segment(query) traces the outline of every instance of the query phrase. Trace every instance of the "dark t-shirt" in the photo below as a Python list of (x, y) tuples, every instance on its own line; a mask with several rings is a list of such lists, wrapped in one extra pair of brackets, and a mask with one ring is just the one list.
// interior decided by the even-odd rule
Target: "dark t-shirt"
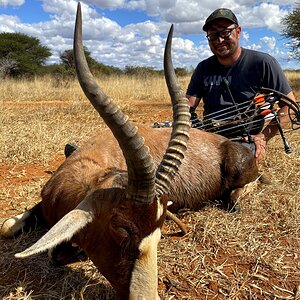
[[(287, 94), (292, 90), (284, 74), (277, 61), (271, 56), (265, 53), (242, 48), (241, 56), (232, 66), (228, 67), (222, 66), (214, 55), (198, 64), (193, 74), (187, 90), (188, 95), (203, 99), (204, 105), (204, 120), (224, 120), (231, 118), (247, 109), (252, 102), (253, 98), (258, 92), (261, 87), (274, 89), (282, 93)], [(262, 129), (263, 121), (260, 125), (255, 127), (258, 132)]]

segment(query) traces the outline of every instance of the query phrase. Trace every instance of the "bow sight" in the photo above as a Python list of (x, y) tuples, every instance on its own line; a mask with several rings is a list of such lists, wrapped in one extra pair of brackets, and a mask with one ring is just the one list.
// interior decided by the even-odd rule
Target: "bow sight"
[(300, 128), (300, 108), (299, 104), (289, 97), (282, 93), (278, 91), (268, 88), (261, 88), (259, 93), (254, 97), (254, 102), (256, 109), (256, 113), (259, 115), (265, 116), (265, 119), (270, 119), (274, 121), (279, 131), (281, 137), (283, 141), (286, 154), (287, 153), (291, 153), (292, 150), (287, 141), (281, 125), (275, 104), (285, 104), (288, 108), (288, 114), (291, 124), (292, 131)]

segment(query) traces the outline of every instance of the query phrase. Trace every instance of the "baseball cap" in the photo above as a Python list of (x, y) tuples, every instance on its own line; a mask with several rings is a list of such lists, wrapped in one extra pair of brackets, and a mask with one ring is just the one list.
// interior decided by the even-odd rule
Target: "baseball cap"
[(226, 19), (232, 22), (233, 23), (238, 25), (238, 21), (236, 16), (235, 15), (230, 9), (224, 8), (220, 8), (218, 9), (217, 9), (209, 15), (205, 22), (204, 27), (203, 25), (203, 30), (206, 31), (208, 30), (212, 22), (216, 20), (217, 19)]

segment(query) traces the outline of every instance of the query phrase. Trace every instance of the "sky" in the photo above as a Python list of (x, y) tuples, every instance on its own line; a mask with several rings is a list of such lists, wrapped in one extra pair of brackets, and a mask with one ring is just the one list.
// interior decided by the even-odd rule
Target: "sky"
[[(300, 69), (300, 62), (291, 58), (290, 40), (283, 38), (281, 33), (285, 31), (281, 23), (281, 19), (297, 7), (297, 1), (265, 1), (231, 0), (218, 1), (204, 0), (81, 0), (83, 19), (83, 41), (93, 58), (102, 63), (122, 69), (126, 66), (145, 66), (163, 70), (163, 54), (166, 35), (172, 23), (175, 27), (172, 48), (172, 54), (174, 67), (195, 68), (200, 61), (212, 55), (207, 43), (206, 36), (202, 29), (205, 20), (210, 13), (216, 9), (222, 7), (230, 8), (236, 15), (242, 28), (242, 36), (239, 43), (244, 47), (268, 53), (276, 58), (283, 69)], [(64, 50), (72, 49), (73, 35), (77, 1), (73, 0), (0, 0), (0, 32), (14, 32), (21, 33), (38, 38), (42, 45), (49, 47), (52, 55), (46, 64), (59, 63), (59, 56)]]

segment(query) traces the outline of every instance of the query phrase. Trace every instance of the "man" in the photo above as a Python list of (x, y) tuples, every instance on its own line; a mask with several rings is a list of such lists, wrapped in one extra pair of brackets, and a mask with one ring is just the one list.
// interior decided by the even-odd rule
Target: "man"
[[(239, 41), (241, 34), (241, 28), (235, 15), (231, 10), (224, 8), (219, 8), (212, 13), (206, 20), (203, 29), (207, 34), (208, 42), (211, 50), (214, 55), (199, 63), (193, 74), (187, 90), (187, 97), (189, 100), (191, 118), (196, 118), (195, 110), (202, 98), (205, 106), (203, 115), (204, 123), (212, 122), (212, 120), (227, 120), (234, 119), (234, 115), (241, 115), (251, 102), (261, 87), (274, 89), (286, 95), (294, 100), (294, 95), (282, 70), (277, 62), (274, 58), (267, 54), (243, 48), (239, 45)], [(276, 125), (272, 122), (261, 131), (263, 127), (263, 120), (253, 120), (255, 121), (239, 127), (239, 130), (220, 131), (220, 134), (226, 135), (230, 137), (235, 137), (239, 135), (250, 143), (252, 140), (254, 147), (253, 151), (258, 162), (265, 158), (267, 142), (279, 131)], [(280, 104), (280, 109), (278, 113), (281, 125), (288, 123), (287, 106)], [(248, 137), (244, 138), (247, 132)]]

